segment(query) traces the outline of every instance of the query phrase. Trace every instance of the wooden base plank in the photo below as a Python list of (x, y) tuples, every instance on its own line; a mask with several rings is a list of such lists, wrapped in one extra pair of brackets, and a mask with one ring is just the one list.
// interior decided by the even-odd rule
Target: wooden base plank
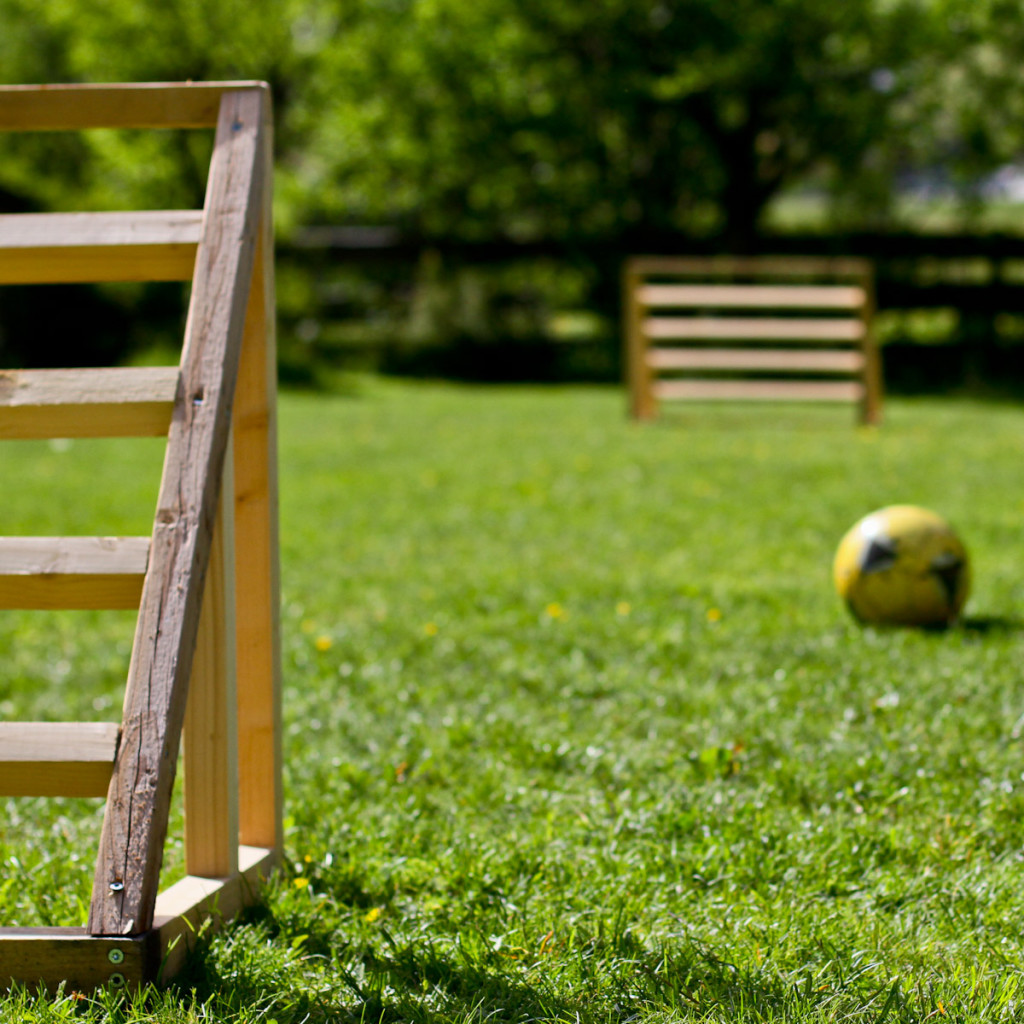
[(215, 928), (237, 916), (242, 909), (256, 901), (261, 881), (265, 880), (278, 863), (276, 850), (243, 845), (238, 848), (239, 873), (228, 879), (213, 879), (189, 876), (169, 888), (158, 896), (155, 908), (153, 930), (158, 936), (160, 963), (159, 981), (167, 981), (181, 969), (188, 954), (194, 947), (204, 921), (209, 921)]
[(130, 212), (9, 214), (0, 215), (0, 284), (60, 283), (114, 281), (186, 281), (191, 279), (202, 225), (202, 211), (134, 211)]
[(120, 731), (115, 723), (69, 723), (3, 722), (0, 726), (0, 796), (53, 797), (106, 797)]
[(166, 436), (170, 425), (179, 378), (178, 367), (0, 370), (0, 440), (27, 439)]
[(158, 897), (153, 929), (138, 938), (91, 937), (85, 928), (0, 928), (0, 991), (16, 984), (53, 991), (63, 982), (67, 991), (87, 991), (104, 985), (135, 988), (147, 982), (167, 983), (180, 970), (206, 927), (220, 927), (257, 899), (260, 885), (277, 863), (276, 851), (241, 845), (238, 855), (240, 873), (227, 879), (186, 878), (172, 886)]
[(160, 963), (158, 935), (152, 934), (137, 938), (98, 938), (89, 936), (85, 928), (44, 928), (34, 929), (0, 928), (0, 991), (19, 985), (35, 990), (54, 992), (63, 982), (66, 992), (91, 990), (105, 985), (136, 988), (157, 975)]
[(788, 381), (752, 380), (663, 380), (655, 383), (654, 390), (657, 399), (678, 400), (759, 400), (766, 401), (857, 402), (863, 397), (863, 385), (854, 381)]
[(139, 607), (151, 540), (147, 537), (0, 537), (0, 609), (130, 609)]

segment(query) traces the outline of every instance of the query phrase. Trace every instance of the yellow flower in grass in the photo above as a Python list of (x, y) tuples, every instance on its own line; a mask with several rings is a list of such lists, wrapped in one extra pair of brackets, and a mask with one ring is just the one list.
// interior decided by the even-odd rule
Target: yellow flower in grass
[(381, 915), (382, 911), (380, 907), (372, 907), (363, 917), (363, 921), (366, 923), (373, 923), (377, 921)]
[(560, 620), (567, 618), (567, 612), (560, 603), (553, 602), (546, 605), (545, 612), (551, 619)]
[(628, 616), (631, 612), (631, 606), (629, 602), (621, 601), (616, 604), (616, 613), (620, 616)]
[(708, 622), (713, 623), (719, 622), (722, 618), (722, 611), (716, 607), (713, 607), (707, 610), (706, 617)]
[(310, 883), (310, 879), (300, 875), (293, 880), (293, 885), (298, 889), (305, 889)]
[(424, 625), (423, 630), (424, 634), (429, 637), (435, 637), (438, 633), (438, 627), (436, 623), (432, 622), (429, 622)]
[(332, 638), (326, 635), (321, 635), (316, 638), (315, 643), (316, 650), (322, 653), (327, 652), (333, 646), (333, 642)]

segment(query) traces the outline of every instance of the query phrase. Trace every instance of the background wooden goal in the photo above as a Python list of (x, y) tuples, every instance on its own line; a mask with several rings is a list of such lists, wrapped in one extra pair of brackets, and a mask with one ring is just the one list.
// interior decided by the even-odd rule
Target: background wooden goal
[(628, 261), (624, 276), (626, 363), (631, 415), (641, 420), (653, 417), (661, 400), (841, 401), (855, 403), (862, 423), (878, 423), (881, 414), (882, 388), (879, 358), (872, 334), (873, 278), (870, 263), (857, 259), (768, 258), (673, 258), (643, 257)]

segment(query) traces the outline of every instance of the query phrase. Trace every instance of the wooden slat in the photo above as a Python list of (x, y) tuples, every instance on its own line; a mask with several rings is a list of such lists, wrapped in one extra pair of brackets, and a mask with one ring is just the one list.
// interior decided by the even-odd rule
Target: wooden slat
[(758, 341), (859, 341), (865, 335), (865, 326), (861, 320), (814, 318), (785, 319), (765, 318), (688, 317), (652, 317), (644, 320), (644, 331), (650, 339), (724, 339)]
[(30, 796), (105, 797), (111, 775), (120, 727), (112, 723), (64, 723), (0, 722), (0, 796)]
[[(278, 518), (275, 298), (272, 208), (270, 189), (266, 188), (246, 318), (233, 423), (235, 502), (237, 671), (245, 686), (238, 689), (239, 841), (253, 846), (280, 849), (283, 841), (282, 823), (281, 674)], [(265, 111), (264, 173), (268, 182), (272, 173), (272, 126), (269, 104)]]
[(148, 537), (2, 537), (0, 541), (0, 609), (131, 609), (139, 606), (148, 559), (150, 541)]
[(662, 274), (709, 277), (729, 277), (733, 276), (863, 278), (870, 277), (871, 265), (867, 260), (848, 257), (803, 257), (773, 256), (741, 257), (672, 257), (642, 256), (633, 258), (629, 263), (641, 274)]
[(244, 907), (253, 903), (258, 894), (260, 881), (266, 878), (276, 865), (278, 857), (275, 850), (242, 845), (237, 850), (238, 874), (231, 878), (217, 879), (188, 876), (161, 893), (157, 898), (153, 925), (154, 931), (159, 937), (160, 963), (160, 980), (165, 980), (179, 971), (188, 953), (205, 933), (202, 925), (209, 920), (215, 926), (236, 916)]
[(22, 439), (145, 436), (162, 436), (168, 433), (179, 376), (178, 367), (145, 367), (141, 368), (108, 368), (0, 371), (0, 439)]
[(232, 456), (228, 448), (196, 640), (183, 734), (184, 756), (185, 866), (189, 875), (222, 878), (238, 871), (238, 767), (237, 744), (235, 621), (235, 545), (233, 527), (234, 491), (231, 470)]
[(650, 349), (646, 360), (651, 368), (688, 370), (703, 369), (721, 369), (839, 373), (856, 373), (864, 369), (864, 355), (857, 350), (771, 349), (747, 349), (696, 348), (692, 349)]
[(94, 881), (89, 928), (94, 935), (140, 934), (151, 926), (200, 608), (201, 588), (208, 558), (225, 454), (261, 206), (259, 197), (263, 178), (262, 89), (224, 94), (208, 185), (203, 237), (200, 243), (188, 317), (178, 404), (171, 424), (150, 555), (125, 698), (122, 741), (110, 787)]
[(779, 381), (757, 380), (691, 380), (663, 380), (655, 383), (654, 388), (658, 399), (800, 401), (833, 401), (852, 402), (859, 401), (863, 394), (863, 386), (857, 381)]
[(866, 302), (866, 292), (862, 287), (837, 285), (789, 285), (687, 285), (649, 284), (639, 288), (638, 301), (648, 308), (709, 308), (713, 307), (736, 308), (815, 309), (859, 310)]
[(202, 226), (202, 211), (190, 211), (0, 214), (0, 284), (63, 283), (117, 281), (188, 281), (192, 276), (196, 249)]
[(0, 87), (0, 130), (11, 131), (71, 130), (95, 128), (203, 128), (216, 126), (221, 96), (227, 91), (258, 88), (259, 82), (198, 82), (194, 83), (161, 83), (22, 85)]

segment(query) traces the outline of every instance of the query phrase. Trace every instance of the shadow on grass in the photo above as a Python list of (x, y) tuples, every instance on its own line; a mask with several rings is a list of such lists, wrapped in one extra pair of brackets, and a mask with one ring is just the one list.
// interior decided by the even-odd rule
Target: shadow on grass
[[(576, 941), (569, 948), (553, 943), (547, 952), (495, 948), (479, 930), (440, 941), (422, 934), (402, 942), (381, 929), (373, 943), (354, 943), (339, 933), (292, 936), (266, 908), (259, 908), (228, 929), (226, 942), (217, 950), (206, 942), (192, 955), (187, 972), (173, 986), (183, 999), (220, 1003), (224, 1012), (259, 1008), (281, 1024), (347, 1022), (366, 1024), (436, 1024), (437, 1020), (471, 1024), (535, 1020), (579, 1024), (623, 1024), (653, 1013), (688, 1019), (797, 1020), (824, 1013), (881, 1016), (906, 1008), (907, 996), (895, 985), (872, 983), (847, 957), (836, 954), (828, 971), (819, 961), (815, 968), (782, 976), (768, 966), (738, 966), (719, 957), (713, 948), (682, 938), (653, 951), (628, 932)], [(301, 946), (303, 956), (289, 955)], [(256, 941), (242, 938), (248, 930)]]
[(1004, 616), (971, 616), (966, 618), (961, 622), (960, 627), (963, 631), (982, 635), (1015, 633), (1024, 631), (1024, 619)]

